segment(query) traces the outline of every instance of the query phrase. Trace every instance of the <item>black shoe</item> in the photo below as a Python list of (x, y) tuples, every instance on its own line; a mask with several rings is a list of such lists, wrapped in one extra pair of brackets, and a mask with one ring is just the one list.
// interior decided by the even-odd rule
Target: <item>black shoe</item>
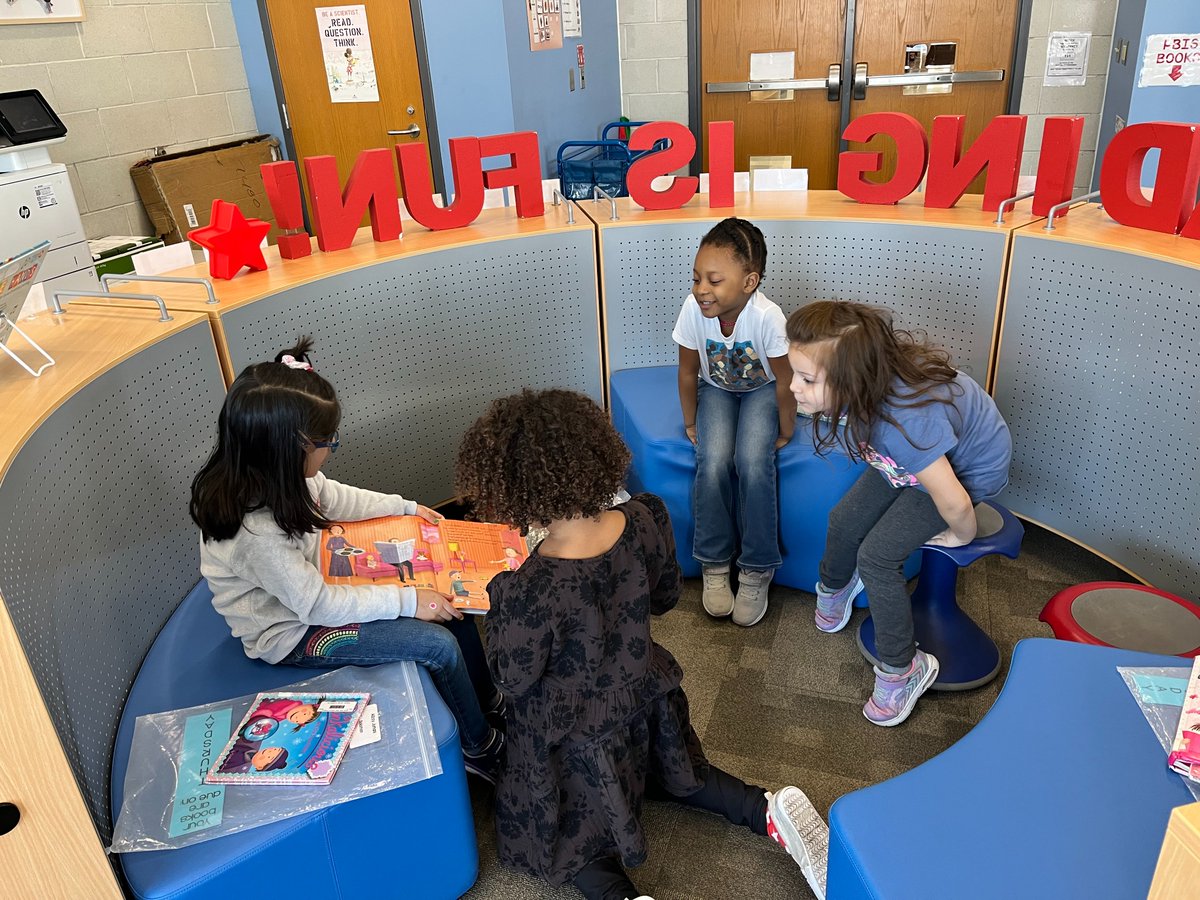
[(497, 690), (496, 697), (491, 706), (484, 713), (485, 718), (492, 727), (502, 732), (506, 733), (507, 725), (507, 700), (502, 691)]
[(505, 734), (493, 727), (487, 744), (483, 750), (476, 754), (463, 754), (465, 770), (495, 786), (505, 749)]

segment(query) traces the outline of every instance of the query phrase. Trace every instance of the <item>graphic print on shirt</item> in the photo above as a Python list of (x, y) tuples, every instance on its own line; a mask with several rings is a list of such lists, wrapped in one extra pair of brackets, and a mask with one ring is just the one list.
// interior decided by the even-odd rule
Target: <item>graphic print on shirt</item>
[(911, 474), (889, 457), (884, 456), (869, 445), (864, 443), (860, 447), (864, 461), (882, 473), (893, 487), (902, 487), (917, 486), (919, 482), (915, 475)]
[(715, 384), (724, 388), (735, 391), (748, 391), (765, 384), (770, 380), (759, 355), (751, 341), (735, 342), (731, 347), (720, 341), (710, 339), (706, 340), (706, 354), (710, 376)]

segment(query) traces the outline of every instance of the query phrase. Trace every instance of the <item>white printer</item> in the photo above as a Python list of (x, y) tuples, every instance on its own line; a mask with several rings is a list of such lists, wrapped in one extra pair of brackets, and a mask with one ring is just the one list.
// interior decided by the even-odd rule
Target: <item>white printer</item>
[(48, 298), (54, 290), (98, 290), (98, 281), (66, 167), (52, 162), (48, 150), (49, 145), (64, 141), (67, 130), (37, 89), (0, 93), (0, 262), (47, 240), (52, 243), (38, 275)]

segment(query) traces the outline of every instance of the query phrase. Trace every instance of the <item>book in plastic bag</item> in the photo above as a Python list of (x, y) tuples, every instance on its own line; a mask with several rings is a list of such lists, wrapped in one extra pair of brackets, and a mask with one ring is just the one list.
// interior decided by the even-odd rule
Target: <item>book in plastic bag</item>
[(321, 572), (327, 582), (338, 584), (390, 583), (428, 588), (454, 597), (454, 607), (471, 614), (484, 614), (491, 608), (485, 586), (496, 573), (515, 570), (529, 555), (527, 544), (518, 531), (504, 525), (444, 519), (435, 525), (418, 516), (391, 516), (359, 521), (333, 524), (321, 534)]
[(1200, 656), (1194, 660), (1184, 693), (1182, 711), (1168, 758), (1168, 766), (1185, 777), (1200, 783)]
[(282, 784), (305, 785), (330, 784), (371, 696), (365, 693), (316, 693), (265, 692), (258, 695), (205, 778), (208, 784)]

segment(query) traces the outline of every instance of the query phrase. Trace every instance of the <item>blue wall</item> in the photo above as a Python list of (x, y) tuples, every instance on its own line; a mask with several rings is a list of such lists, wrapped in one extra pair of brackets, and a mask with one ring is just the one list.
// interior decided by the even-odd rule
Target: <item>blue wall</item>
[[(1191, 4), (1177, 0), (1121, 0), (1114, 28), (1114, 44), (1121, 39), (1129, 40), (1127, 65), (1122, 66), (1114, 58), (1110, 60), (1098, 147), (1098, 160), (1102, 157), (1115, 132), (1115, 119), (1118, 114), (1129, 124), (1152, 121), (1200, 123), (1200, 85), (1137, 87), (1148, 36), (1158, 34), (1200, 32), (1200, 10)], [(1157, 172), (1158, 151), (1151, 151), (1143, 168), (1141, 182), (1144, 187), (1152, 186)], [(1100, 166), (1096, 166), (1093, 189), (1098, 189)]]
[(232, 3), (232, 12), (248, 80), (252, 105), (258, 131), (275, 137), (281, 141), (280, 149), (285, 159), (291, 155), (283, 142), (284, 130), (268, 61), (266, 44), (257, 2)]
[[(543, 161), (543, 177), (556, 177), (556, 149), (566, 140), (599, 138), (602, 126), (621, 117), (617, 5), (613, 0), (582, 2), (582, 37), (563, 38), (562, 49), (531, 52), (529, 42), (526, 4), (520, 0), (504, 0), (503, 6), (506, 30), (514, 123), (516, 131), (532, 130), (538, 132)], [(585, 45), (586, 89), (580, 89), (576, 64), (576, 45)], [(576, 91), (570, 92), (568, 71), (575, 68)]]

